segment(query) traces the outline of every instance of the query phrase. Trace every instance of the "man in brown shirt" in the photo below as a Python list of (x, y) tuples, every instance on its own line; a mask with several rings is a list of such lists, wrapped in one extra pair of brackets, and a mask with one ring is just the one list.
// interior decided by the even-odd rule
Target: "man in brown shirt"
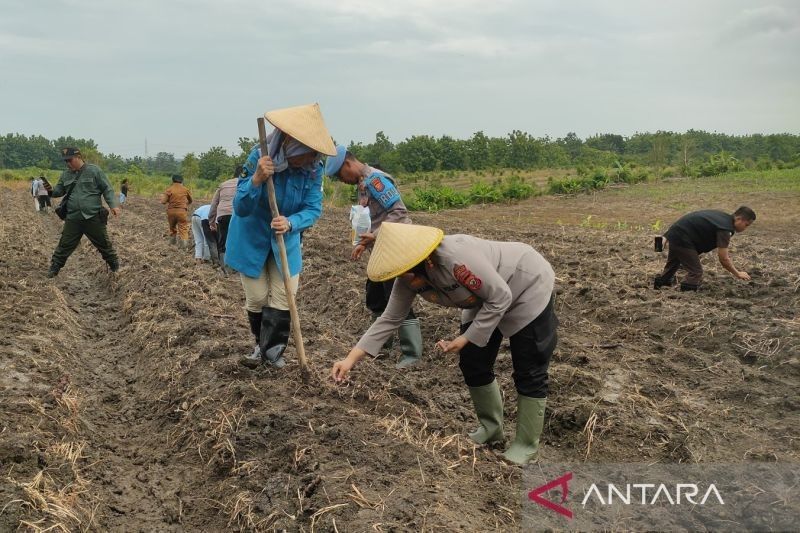
[(170, 240), (173, 245), (179, 243), (184, 247), (188, 246), (189, 221), (188, 208), (192, 201), (191, 191), (182, 184), (183, 180), (182, 176), (178, 175), (172, 175), (172, 185), (165, 190), (161, 197), (161, 203), (167, 205), (167, 218), (169, 226)]
[(462, 308), (461, 335), (451, 341), (441, 340), (437, 345), (445, 352), (461, 353), (459, 365), (469, 390), (481, 426), (469, 435), (474, 442), (482, 444), (503, 440), (503, 401), (493, 370), (503, 336), (509, 338), (514, 370), (513, 377), (518, 394), (517, 430), (514, 441), (504, 454), (505, 459), (523, 465), (537, 455), (548, 391), (548, 366), (557, 342), (558, 320), (554, 311), (553, 291), (555, 276), (552, 267), (539, 253), (527, 244), (490, 241), (466, 235), (444, 235), (439, 228), (384, 222), (367, 268), (368, 276), (374, 281), (397, 278), (385, 311), (361, 338), (345, 359), (336, 362), (331, 370), (334, 380), (342, 382), (353, 366), (367, 354), (376, 354), (385, 341), (402, 323), (417, 295), (442, 306)]

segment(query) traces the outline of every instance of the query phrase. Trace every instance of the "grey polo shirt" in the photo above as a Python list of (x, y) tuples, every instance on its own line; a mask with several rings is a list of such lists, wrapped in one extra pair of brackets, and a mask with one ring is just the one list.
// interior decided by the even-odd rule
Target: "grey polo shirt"
[(426, 278), (415, 278), (410, 282), (402, 278), (397, 280), (385, 311), (359, 340), (356, 346), (373, 355), (377, 354), (385, 342), (405, 319), (417, 295), (442, 306), (462, 308), (462, 324), (471, 323), (464, 335), (470, 342), (480, 347), (485, 347), (494, 330), (498, 328), (505, 338), (514, 335), (541, 314), (550, 301), (554, 286), (555, 274), (550, 264), (532, 247), (523, 243), (490, 241), (466, 235), (450, 235), (444, 237), (443, 241), (425, 262)]

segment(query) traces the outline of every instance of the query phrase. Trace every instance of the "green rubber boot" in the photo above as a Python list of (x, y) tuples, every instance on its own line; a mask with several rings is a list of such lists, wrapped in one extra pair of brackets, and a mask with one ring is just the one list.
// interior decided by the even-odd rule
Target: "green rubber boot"
[(518, 395), (517, 429), (515, 437), (510, 447), (504, 452), (503, 457), (510, 462), (523, 465), (536, 458), (538, 453), (540, 437), (543, 429), (545, 409), (547, 398), (535, 398)]
[(502, 398), (498, 383), (495, 379), (493, 382), (487, 385), (476, 387), (469, 387), (470, 396), (473, 402), (478, 419), (481, 425), (476, 430), (469, 433), (470, 439), (479, 444), (484, 444), (503, 440), (503, 405)]
[(420, 360), (422, 353), (423, 343), (420, 329), (419, 318), (413, 318), (404, 320), (398, 331), (400, 348), (403, 355), (400, 360), (395, 364), (396, 368), (400, 369), (416, 365)]

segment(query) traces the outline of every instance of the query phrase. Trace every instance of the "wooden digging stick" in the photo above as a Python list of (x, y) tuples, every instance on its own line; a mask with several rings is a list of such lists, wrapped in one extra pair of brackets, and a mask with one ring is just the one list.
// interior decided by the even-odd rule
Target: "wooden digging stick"
[[(280, 262), (279, 266), (282, 272), (289, 309), (296, 351), (300, 362), (303, 373), (308, 374), (310, 371), (305, 353), (299, 318), (294, 295), (291, 289), (289, 266), (283, 234), (275, 234), (280, 253)], [(271, 213), (273, 218), (280, 216), (277, 203), (273, 180), (271, 176), (266, 182)], [(258, 124), (260, 147), (262, 156), (268, 154), (272, 159), (276, 154), (269, 154), (266, 138), (265, 119), (259, 116)]]

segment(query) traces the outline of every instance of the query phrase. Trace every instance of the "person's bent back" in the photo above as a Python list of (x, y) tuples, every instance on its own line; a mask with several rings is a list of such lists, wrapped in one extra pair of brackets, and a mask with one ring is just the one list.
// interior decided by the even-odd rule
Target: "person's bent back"
[(674, 285), (675, 275), (680, 266), (687, 270), (687, 275), (681, 283), (680, 287), (682, 291), (690, 290), (695, 291), (699, 288), (704, 273), (698, 256), (717, 248), (720, 264), (737, 279), (750, 280), (750, 276), (745, 272), (736, 269), (729, 255), (730, 238), (736, 233), (744, 232), (756, 218), (755, 212), (747, 206), (741, 206), (732, 215), (718, 210), (702, 210), (686, 214), (673, 224), (664, 235), (668, 245), (668, 255), (667, 262), (661, 275), (654, 279), (654, 288)]

